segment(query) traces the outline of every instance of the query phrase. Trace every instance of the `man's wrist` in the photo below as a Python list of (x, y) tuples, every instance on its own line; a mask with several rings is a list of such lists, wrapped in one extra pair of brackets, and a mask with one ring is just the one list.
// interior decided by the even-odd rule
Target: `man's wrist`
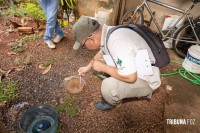
[(92, 66), (91, 62), (90, 62), (87, 67), (87, 68), (89, 72), (92, 68)]
[(105, 64), (104, 65), (102, 72), (107, 73), (108, 73), (109, 66)]

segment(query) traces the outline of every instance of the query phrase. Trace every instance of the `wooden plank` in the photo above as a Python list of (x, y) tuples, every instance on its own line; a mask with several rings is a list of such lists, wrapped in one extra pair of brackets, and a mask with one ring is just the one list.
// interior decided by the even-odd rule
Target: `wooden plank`
[(34, 31), (32, 27), (19, 27), (17, 28), (19, 33), (31, 34), (35, 32)]

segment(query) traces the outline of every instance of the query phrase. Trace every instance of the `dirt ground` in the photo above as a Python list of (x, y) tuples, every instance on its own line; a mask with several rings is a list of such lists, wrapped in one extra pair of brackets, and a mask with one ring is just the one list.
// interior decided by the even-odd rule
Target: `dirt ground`
[[(165, 121), (164, 130), (165, 133), (176, 133), (180, 132), (189, 133), (199, 133), (200, 131), (200, 96), (200, 86), (192, 83), (185, 79), (179, 75), (174, 75), (166, 78), (167, 82), (167, 86), (171, 88), (172, 89), (166, 89), (166, 95), (165, 104), (164, 117)], [(186, 120), (186, 125), (169, 124), (169, 122), (167, 125), (167, 119), (182, 119)], [(183, 59), (178, 58), (176, 54), (175, 55), (173, 50), (168, 50), (171, 60), (177, 61), (179, 62), (183, 62)], [(182, 67), (181, 65), (173, 63), (172, 63), (166, 68), (168, 72), (173, 72), (174, 70), (172, 69), (178, 69)]]
[[(64, 28), (65, 33), (65, 37), (56, 47), (56, 49), (51, 50), (44, 44), (42, 38), (25, 44), (26, 49), (23, 53), (9, 54), (11, 51), (9, 44), (22, 36), (16, 32), (8, 33), (7, 30), (10, 26), (4, 24), (3, 20), (0, 20), (0, 69), (7, 71), (12, 69), (13, 69), (10, 73), (2, 82), (10, 80), (14, 81), (18, 81), (17, 90), (19, 94), (19, 98), (12, 100), (0, 105), (0, 120), (5, 126), (9, 131), (20, 132), (19, 127), (19, 121), (23, 113), (29, 108), (38, 104), (47, 104), (54, 107), (60, 104), (66, 94), (66, 90), (61, 85), (65, 77), (78, 74), (77, 71), (79, 67), (86, 65), (95, 54), (97, 51), (89, 51), (85, 49), (80, 49), (75, 52), (72, 48), (74, 41), (70, 29)], [(59, 112), (58, 114), (60, 126), (60, 133), (77, 133), (84, 132), (92, 133), (96, 132), (101, 133), (134, 133), (132, 132), (141, 133), (160, 133), (164, 132), (164, 108), (166, 95), (165, 86), (165, 78), (161, 78), (163, 83), (159, 89), (155, 91), (151, 100), (150, 101), (145, 98), (140, 98), (128, 99), (119, 107), (110, 111), (104, 112), (99, 111), (94, 108), (94, 104), (100, 100), (101, 100), (100, 86), (102, 81), (91, 72), (84, 77), (86, 84), (82, 92), (74, 95), (69, 93), (67, 96), (75, 100), (79, 112), (78, 116), (72, 117), (68, 116), (66, 112)], [(46, 74), (42, 74), (42, 71), (37, 67), (42, 63), (49, 60), (54, 61), (51, 70)], [(22, 108), (12, 113), (12, 107), (21, 102), (27, 102), (27, 104)], [(28, 60), (32, 64), (27, 66), (20, 70), (14, 69), (20, 66), (19, 64)]]

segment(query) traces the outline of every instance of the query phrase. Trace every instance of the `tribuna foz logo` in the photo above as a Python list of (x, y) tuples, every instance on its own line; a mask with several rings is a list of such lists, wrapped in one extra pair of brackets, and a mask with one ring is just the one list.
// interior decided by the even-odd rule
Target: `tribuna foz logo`
[(172, 125), (195, 125), (195, 119), (166, 119), (167, 123), (167, 124)]

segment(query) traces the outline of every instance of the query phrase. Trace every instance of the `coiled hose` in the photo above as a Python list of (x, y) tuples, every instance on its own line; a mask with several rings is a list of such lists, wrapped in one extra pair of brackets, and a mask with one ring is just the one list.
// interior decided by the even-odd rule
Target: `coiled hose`
[[(159, 74), (162, 76), (170, 76), (174, 75), (179, 74), (184, 78), (189, 81), (195, 84), (200, 85), (200, 75), (198, 75), (194, 73), (192, 73), (183, 68), (179, 68), (181, 69), (178, 69), (178, 71), (166, 74)], [(181, 64), (183, 63), (171, 60), (170, 62), (178, 64), (182, 65)]]

